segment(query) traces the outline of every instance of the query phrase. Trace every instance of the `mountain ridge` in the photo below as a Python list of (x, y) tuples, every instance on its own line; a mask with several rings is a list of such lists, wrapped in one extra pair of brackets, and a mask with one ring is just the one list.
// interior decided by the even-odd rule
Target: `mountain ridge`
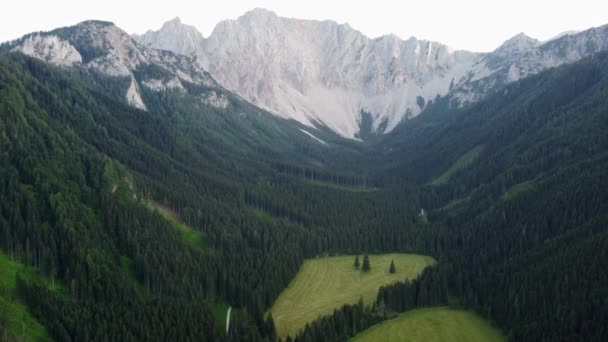
[[(203, 67), (223, 86), (255, 104), (279, 116), (294, 119), (308, 126), (326, 126), (343, 137), (358, 138), (361, 129), (362, 111), (372, 114), (372, 130), (379, 134), (388, 133), (404, 120), (419, 114), (427, 104), (438, 96), (449, 96), (461, 104), (478, 101), (490, 90), (550, 67), (572, 62), (608, 47), (608, 25), (596, 29), (602, 33), (594, 36), (592, 29), (578, 33), (571, 33), (543, 43), (519, 33), (490, 53), (478, 53), (453, 49), (445, 45), (412, 37), (405, 40), (391, 34), (371, 39), (348, 25), (329, 20), (322, 21), (279, 17), (274, 12), (258, 8), (247, 12), (239, 18), (219, 22), (209, 37), (198, 40), (198, 47), (185, 49), (179, 47), (181, 29), (151, 31), (135, 39), (149, 47), (170, 50), (177, 53), (195, 54)], [(171, 43), (153, 39), (155, 36), (172, 36)], [(586, 44), (593, 47), (588, 49), (582, 48)], [(564, 47), (554, 42), (565, 42)], [(542, 48), (548, 44), (554, 49)]]
[(225, 95), (221, 94), (224, 90), (192, 57), (167, 51), (148, 48), (136, 42), (131, 36), (111, 22), (95, 20), (87, 20), (72, 26), (59, 28), (48, 32), (38, 32), (29, 34), (4, 46), (4, 50), (16, 51), (58, 66), (81, 69), (90, 73), (106, 77), (127, 79), (128, 86), (124, 90), (123, 100), (133, 107), (146, 111), (147, 107), (142, 97), (142, 87), (158, 92), (167, 91), (197, 93), (203, 103), (222, 108), (228, 107), (229, 103)]
[[(200, 103), (209, 88), (180, 80), (186, 90), (152, 89), (142, 83), (151, 79), (166, 81), (177, 75), (179, 62), (195, 62), (192, 56), (176, 56), (169, 52), (143, 51), (107, 40), (107, 25), (94, 25), (99, 31), (64, 29), (53, 33), (61, 44), (41, 44), (31, 51), (36, 58), (2, 49), (0, 56), (0, 146), (0, 237), (1, 252), (40, 271), (41, 280), (18, 277), (11, 293), (56, 340), (149, 340), (162, 335), (171, 340), (274, 340), (275, 324), (266, 310), (289, 284), (305, 259), (323, 255), (396, 251), (438, 256), (439, 264), (411, 282), (401, 282), (379, 289), (376, 310), (357, 305), (344, 307), (329, 317), (311, 322), (297, 340), (336, 340), (350, 337), (370, 325), (389, 318), (388, 312), (403, 312), (419, 306), (458, 304), (484, 316), (503, 330), (508, 337), (518, 341), (605, 340), (608, 313), (605, 270), (608, 264), (608, 192), (607, 126), (608, 54), (602, 53), (528, 77), (492, 91), (477, 103), (462, 107), (437, 108), (451, 99), (445, 97), (374, 145), (352, 143), (354, 154), (337, 146), (330, 133), (322, 137), (328, 146), (312, 140), (297, 124), (274, 117), (213, 87), (230, 98), (226, 110)], [(162, 204), (203, 235), (208, 250), (197, 247), (147, 204), (147, 200)], [(214, 322), (225, 322), (225, 314), (213, 315), (215, 303), (234, 306), (229, 335), (214, 330)], [(124, 96), (134, 76), (147, 112), (128, 106)], [(5, 336), (5, 317), (15, 317), (0, 306), (0, 335)], [(23, 324), (7, 329), (9, 338), (23, 335)], [(128, 70), (130, 76), (112, 76), (104, 72), (113, 68)], [(161, 63), (134, 63), (150, 56), (159, 56)], [(41, 60), (68, 61), (68, 66), (55, 66)], [(65, 291), (49, 291), (48, 282), (59, 284)], [(70, 56), (70, 45), (79, 53), (81, 62)]]
[[(371, 39), (348, 25), (329, 20), (323, 21), (285, 18), (265, 9), (253, 9), (237, 19), (220, 22), (207, 39), (193, 26), (186, 25), (177, 17), (167, 22), (157, 31), (149, 30), (142, 35), (129, 35), (111, 22), (91, 20), (69, 27), (31, 34), (8, 44), (9, 48), (63, 67), (77, 67), (109, 76), (128, 78), (128, 84), (124, 91), (124, 101), (137, 108), (146, 110), (146, 105), (141, 97), (142, 87), (156, 91), (191, 91), (187, 84), (205, 88), (199, 95), (204, 103), (224, 108), (231, 103), (219, 93), (225, 89), (263, 109), (285, 119), (292, 119), (311, 128), (324, 128), (349, 139), (363, 140), (370, 136), (388, 133), (404, 121), (418, 115), (439, 97), (446, 97), (456, 106), (478, 101), (492, 90), (548, 68), (575, 61), (599, 51), (608, 50), (608, 25), (576, 33), (569, 33), (543, 43), (522, 33), (509, 39), (491, 53), (478, 53), (453, 49), (445, 45), (412, 37), (404, 41), (393, 33)], [(154, 75), (137, 71), (150, 65), (161, 73)]]

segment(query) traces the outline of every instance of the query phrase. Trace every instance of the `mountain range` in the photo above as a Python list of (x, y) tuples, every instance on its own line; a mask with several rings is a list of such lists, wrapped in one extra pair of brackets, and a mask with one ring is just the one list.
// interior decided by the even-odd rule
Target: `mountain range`
[(157, 31), (149, 31), (133, 38), (145, 46), (195, 56), (202, 66), (223, 86), (255, 104), (280, 116), (294, 119), (308, 126), (326, 126), (343, 137), (354, 138), (360, 137), (363, 114), (368, 113), (372, 119), (372, 131), (380, 134), (390, 132), (403, 120), (417, 115), (438, 96), (450, 96), (462, 104), (477, 101), (490, 90), (547, 68), (571, 62), (608, 48), (608, 26), (562, 36), (547, 42), (541, 42), (522, 33), (508, 40), (495, 50), (488, 53), (477, 53), (453, 49), (440, 43), (412, 38), (404, 40), (392, 34), (372, 39), (346, 24), (329, 21), (300, 20), (280, 17), (270, 11), (256, 8), (237, 19), (220, 22), (207, 39), (192, 26), (183, 25), (178, 17), (166, 23)]
[[(65, 341), (279, 341), (346, 341), (416, 309), (442, 306), (474, 313), (501, 330), (506, 339), (516, 341), (607, 341), (608, 331), (608, 141), (608, 71), (607, 26), (568, 34), (543, 42), (519, 34), (488, 54), (454, 51), (437, 43), (388, 36), (371, 40), (344, 24), (281, 18), (266, 10), (253, 10), (237, 20), (222, 22), (209, 38), (174, 19), (158, 31), (134, 37), (109, 22), (92, 20), (46, 32), (36, 32), (0, 46), (0, 340)], [(320, 299), (334, 311), (305, 323), (295, 336), (280, 336), (284, 315), (300, 314), (300, 310), (275, 311), (273, 306), (311, 258), (367, 254), (373, 271), (382, 272), (376, 254), (403, 253), (431, 256), (438, 262), (413, 279), (404, 280), (404, 265), (396, 262), (396, 282), (380, 288), (371, 303), (336, 304)], [(434, 315), (430, 334), (441, 333), (444, 320)]]
[[(125, 98), (132, 106), (146, 110), (140, 95), (141, 86), (161, 92), (165, 90), (186, 91), (183, 82), (205, 87), (199, 94), (201, 101), (220, 107), (228, 106), (228, 100), (212, 88), (227, 89), (255, 105), (281, 117), (298, 121), (315, 134), (314, 128), (326, 128), (343, 137), (360, 140), (371, 134), (387, 134), (405, 120), (416, 116), (438, 97), (451, 98), (453, 105), (460, 106), (477, 101), (492, 90), (548, 68), (570, 63), (608, 48), (608, 25), (576, 33), (570, 32), (543, 43), (522, 33), (508, 40), (491, 53), (477, 53), (453, 49), (445, 45), (412, 37), (404, 41), (393, 34), (371, 39), (347, 25), (334, 22), (283, 18), (270, 11), (256, 8), (237, 19), (220, 22), (207, 39), (195, 27), (186, 25), (176, 18), (165, 23), (160, 30), (131, 36), (111, 23), (96, 21), (84, 22), (70, 28), (59, 29), (46, 33), (31, 34), (13, 43), (10, 48), (61, 66), (78, 66), (111, 76), (129, 78), (129, 85), (125, 91)], [(143, 77), (141, 71), (145, 68), (157, 70)]]

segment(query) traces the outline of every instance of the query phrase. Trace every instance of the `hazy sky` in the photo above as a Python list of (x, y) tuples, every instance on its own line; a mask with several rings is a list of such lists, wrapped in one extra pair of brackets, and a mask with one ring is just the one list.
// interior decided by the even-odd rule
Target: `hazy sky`
[(205, 37), (209, 36), (217, 22), (226, 19), (233, 19), (254, 8), (259, 7), (271, 10), (282, 16), (311, 19), (331, 19), (341, 23), (348, 23), (354, 28), (373, 38), (386, 34), (393, 33), (405, 39), (411, 36), (441, 42), (456, 48), (477, 51), (490, 51), (515, 34), (522, 32), (544, 41), (566, 30), (581, 30), (608, 23), (608, 1), (602, 0), (551, 1), (521, 0), (464, 0), (442, 1), (425, 0), (409, 1), (370, 0), (360, 1), (301, 0), (297, 1), (279, 0), (204, 0), (194, 1), (172, 0), (159, 1), (103, 0), (84, 1), (64, 0), (7, 0), (0, 8), (0, 41), (14, 39), (33, 31), (48, 30), (58, 27), (71, 25), (87, 19), (110, 20), (129, 33), (142, 33), (149, 29), (158, 29), (164, 22), (177, 16), (185, 23), (196, 26)]

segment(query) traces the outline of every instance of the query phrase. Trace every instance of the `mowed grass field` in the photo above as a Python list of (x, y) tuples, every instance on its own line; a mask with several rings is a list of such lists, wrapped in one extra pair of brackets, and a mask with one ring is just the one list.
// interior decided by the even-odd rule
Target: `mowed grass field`
[[(432, 257), (412, 254), (384, 254), (370, 256), (371, 271), (363, 272), (354, 268), (355, 255), (345, 256), (318, 258), (306, 260), (293, 280), (277, 299), (271, 309), (272, 314), (279, 337), (293, 336), (309, 322), (313, 321), (319, 317), (331, 314), (333, 310), (345, 304), (355, 303), (362, 297), (366, 305), (372, 305), (380, 286), (417, 277), (423, 269), (436, 263)], [(390, 274), (389, 270), (391, 259), (395, 262), (396, 274)], [(363, 259), (361, 254), (360, 260), (362, 264)]]
[(389, 342), (416, 342), (420, 341), (431, 342), (451, 341), (456, 342), (501, 342), (506, 340), (499, 330), (491, 326), (484, 320), (473, 312), (468, 311), (451, 309), (447, 307), (437, 307), (412, 310), (402, 314), (396, 318), (382, 323), (371, 328), (356, 336), (350, 341), (357, 342), (374, 342), (378, 341)]

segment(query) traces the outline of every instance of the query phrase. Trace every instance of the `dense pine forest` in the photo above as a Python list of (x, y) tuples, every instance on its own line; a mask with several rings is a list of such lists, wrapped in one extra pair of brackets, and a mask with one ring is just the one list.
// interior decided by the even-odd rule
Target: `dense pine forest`
[[(421, 115), (400, 125), (391, 134), (361, 142), (341, 139), (320, 128), (321, 144), (301, 132), (301, 124), (279, 119), (226, 92), (232, 103), (225, 110), (206, 105), (187, 93), (141, 90), (149, 111), (131, 108), (120, 96), (129, 85), (125, 79), (52, 66), (16, 53), (0, 54), (0, 250), (5, 259), (29, 271), (17, 273), (14, 283), (0, 288), (0, 337), (9, 341), (29, 336), (12, 321), (14, 302), (24, 303), (25, 313), (41, 324), (41, 340), (116, 340), (269, 341), (277, 339), (271, 315), (264, 314), (297, 272), (305, 257), (353, 253), (408, 252), (434, 256), (439, 262), (416, 279), (381, 288), (373, 306), (348, 305), (306, 327), (300, 335), (288, 338), (299, 341), (342, 341), (374, 324), (416, 307), (448, 305), (475, 310), (515, 341), (604, 341), (608, 335), (608, 229), (608, 54), (602, 54), (507, 85), (476, 104), (458, 104), (438, 97)], [(218, 328), (217, 306), (233, 306), (229, 334)], [(141, 67), (140, 74), (156, 71)]]

